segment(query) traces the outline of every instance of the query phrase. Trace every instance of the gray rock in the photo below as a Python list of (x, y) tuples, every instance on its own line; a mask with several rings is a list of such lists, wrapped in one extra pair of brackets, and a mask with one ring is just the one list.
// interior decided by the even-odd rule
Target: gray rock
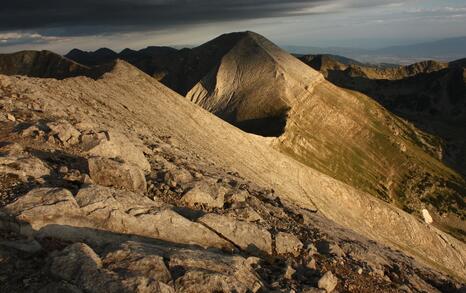
[[(79, 212), (79, 207), (73, 196), (68, 190), (59, 188), (39, 188), (31, 191), (14, 202), (4, 207), (3, 210), (4, 215), (0, 214), (0, 228), (7, 230), (12, 230), (20, 233), (26, 236), (34, 236), (40, 232), (40, 230), (52, 224), (59, 225), (69, 225), (73, 226), (80, 225), (90, 225), (87, 219), (83, 222), (79, 217), (83, 215)], [(58, 238), (70, 236), (56, 226), (55, 229), (49, 229), (43, 232), (51, 236), (57, 236)]]
[(237, 192), (233, 193), (229, 199), (230, 202), (235, 203), (241, 203), (246, 201), (249, 197), (250, 196), (248, 192), (244, 190), (241, 190)]
[[(88, 246), (82, 243), (76, 243), (69, 246), (53, 258), (50, 270), (52, 274), (56, 277), (71, 283), (77, 286), (81, 289), (87, 292), (158, 292), (173, 292), (168, 285), (161, 286), (162, 282), (156, 278), (162, 276), (157, 272), (168, 271), (163, 262), (148, 263), (153, 260), (161, 258), (156, 256), (143, 260), (138, 263), (130, 263), (124, 260), (124, 256), (117, 254), (112, 254), (104, 259), (106, 267), (100, 257)], [(123, 263), (118, 265), (112, 261), (123, 260)], [(155, 268), (155, 272), (151, 271)]]
[(316, 270), (317, 268), (316, 260), (315, 259), (311, 257), (308, 262), (307, 261), (306, 267), (313, 270)]
[(17, 231), (24, 235), (40, 237), (52, 237), (72, 241), (86, 241), (98, 245), (118, 241), (124, 241), (136, 236), (142, 236), (176, 243), (197, 245), (205, 248), (212, 247), (229, 250), (233, 250), (233, 245), (220, 237), (215, 233), (201, 224), (193, 222), (149, 199), (131, 192), (112, 189), (100, 186), (90, 186), (80, 190), (75, 198), (68, 190), (56, 188), (45, 188), (35, 189), (2, 209), (4, 214), (0, 218), (0, 228)]
[(85, 291), (94, 292), (116, 292), (120, 289), (118, 284), (112, 277), (110, 273), (102, 269), (102, 262), (99, 256), (88, 246), (82, 243), (75, 243), (66, 248), (53, 258), (50, 269), (51, 273), (56, 277), (72, 283), (78, 286)]
[(76, 196), (76, 199), (84, 213), (92, 217), (93, 221), (102, 225), (104, 229), (110, 229), (111, 231), (128, 233), (145, 236), (177, 243), (194, 244), (204, 247), (214, 247), (228, 249), (232, 250), (232, 245), (199, 223), (192, 222), (170, 209), (162, 208), (162, 203), (157, 203), (149, 199), (130, 192), (119, 191), (97, 186), (91, 186), (80, 190)]
[(197, 182), (195, 186), (188, 191), (182, 198), (182, 201), (188, 205), (194, 207), (200, 205), (204, 205), (208, 207), (217, 208), (222, 208), (224, 205), (224, 197), (227, 190), (222, 187), (212, 186), (205, 182)]
[(129, 271), (133, 275), (138, 275), (150, 279), (156, 280), (160, 282), (167, 283), (172, 280), (171, 274), (165, 263), (162, 255), (155, 254), (135, 249), (131, 249), (129, 246), (122, 246), (117, 249), (107, 253), (103, 261), (106, 268), (113, 271)]
[(336, 287), (338, 283), (338, 281), (337, 277), (335, 277), (331, 271), (327, 271), (319, 280), (318, 283), (318, 287), (322, 289), (324, 289), (328, 292), (332, 292)]
[(286, 270), (284, 274), (284, 278), (289, 280), (293, 279), (293, 275), (297, 272), (296, 271), (291, 265), (288, 265)]
[(248, 292), (248, 288), (241, 283), (227, 275), (220, 273), (211, 273), (200, 270), (191, 270), (176, 280), (175, 286), (178, 292), (244, 292), (244, 293)]
[(143, 171), (135, 165), (118, 161), (117, 160), (99, 157), (93, 157), (88, 160), (89, 172), (90, 176), (95, 183), (103, 186), (120, 188), (135, 192), (144, 193), (147, 191), (147, 186), (145, 176)]
[(14, 143), (15, 144), (10, 144), (0, 148), (0, 173), (7, 174), (12, 174), (18, 176), (22, 181), (27, 181), (28, 177), (36, 178), (40, 178), (46, 176), (50, 174), (50, 170), (46, 164), (39, 159), (29, 154), (18, 144)]
[(264, 220), (260, 215), (259, 213), (249, 206), (239, 209), (231, 210), (226, 214), (228, 215), (236, 218), (239, 220), (250, 222), (256, 222), (260, 223), (265, 221)]
[(88, 132), (82, 135), (81, 140), (81, 146), (89, 155), (110, 158), (119, 158), (126, 162), (134, 164), (144, 171), (150, 171), (150, 164), (144, 155), (144, 153), (139, 149), (124, 135), (116, 131), (106, 131), (104, 132)]
[(32, 125), (24, 129), (20, 132), (21, 136), (26, 137), (33, 137), (40, 136), (38, 135), (45, 133), (36, 125)]
[[(132, 273), (130, 275), (145, 279), (161, 281), (176, 278), (175, 286), (178, 292), (256, 292), (264, 286), (256, 274), (242, 257), (227, 255), (222, 253), (193, 248), (183, 248), (129, 241), (122, 244), (115, 248), (111, 248), (103, 259), (103, 263), (106, 268), (116, 272), (124, 271)], [(169, 271), (183, 271), (182, 276), (171, 276)], [(169, 259), (168, 268), (161, 262), (162, 258)], [(126, 282), (131, 281), (126, 278)]]
[(184, 185), (191, 182), (193, 179), (191, 173), (184, 169), (176, 168), (171, 170), (169, 170), (165, 175), (165, 179), (164, 177), (165, 182), (171, 186), (175, 187), (178, 185)]
[(241, 248), (241, 249), (256, 253), (260, 251), (270, 254), (272, 253), (272, 241), (271, 234), (265, 229), (251, 223), (236, 220), (236, 219), (226, 216), (214, 214), (207, 214), (197, 220), (212, 229)]
[(63, 144), (68, 144), (73, 145), (78, 143), (81, 133), (68, 122), (65, 120), (59, 120), (59, 121), (47, 123), (47, 127), (52, 131), (48, 134), (54, 136), (60, 140)]
[(296, 257), (299, 256), (300, 253), (303, 247), (303, 245), (301, 241), (295, 236), (291, 234), (282, 232), (280, 232), (275, 236), (276, 250), (277, 254), (281, 255), (285, 255), (290, 254)]
[(337, 257), (343, 257), (345, 256), (345, 252), (343, 250), (338, 244), (329, 242), (330, 241), (324, 240), (322, 240), (317, 243), (317, 248), (319, 252), (320, 253), (333, 255)]
[(8, 113), (6, 116), (7, 120), (14, 122), (16, 121), (15, 115), (14, 117), (12, 114)]

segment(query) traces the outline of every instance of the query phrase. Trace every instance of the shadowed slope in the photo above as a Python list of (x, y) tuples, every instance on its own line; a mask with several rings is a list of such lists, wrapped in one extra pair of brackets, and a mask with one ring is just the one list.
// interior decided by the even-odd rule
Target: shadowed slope
[(22, 51), (11, 54), (0, 54), (0, 73), (8, 75), (23, 75), (35, 77), (51, 77), (60, 79), (75, 76), (84, 75), (89, 72), (90, 68), (77, 63), (71, 60), (49, 51)]
[(78, 49), (74, 49), (64, 56), (65, 57), (71, 60), (73, 60), (81, 64), (88, 66), (93, 66), (100, 65), (111, 62), (118, 58), (118, 54), (110, 49), (105, 48), (101, 48), (94, 52), (90, 52), (82, 51)]

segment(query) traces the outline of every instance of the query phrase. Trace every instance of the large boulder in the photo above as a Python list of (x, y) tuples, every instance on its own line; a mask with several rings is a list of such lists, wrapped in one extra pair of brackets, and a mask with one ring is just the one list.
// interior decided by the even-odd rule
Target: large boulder
[(0, 227), (9, 230), (13, 229), (25, 235), (40, 237), (52, 237), (72, 241), (86, 241), (98, 244), (127, 240), (137, 236), (141, 236), (175, 243), (195, 245), (207, 248), (213, 247), (232, 251), (233, 247), (231, 243), (223, 239), (215, 233), (201, 224), (190, 221), (169, 208), (163, 207), (158, 203), (134, 193), (98, 186), (89, 186), (80, 190), (75, 197), (68, 190), (55, 188), (46, 188), (34, 189), (13, 203), (4, 207), (0, 219)]
[[(80, 211), (78, 205), (71, 192), (65, 189), (59, 188), (39, 188), (31, 191), (14, 202), (4, 207), (0, 213), (0, 228), (7, 230), (13, 230), (28, 236), (34, 236), (43, 232), (51, 236), (57, 236), (67, 238), (72, 235), (66, 233), (64, 228), (70, 226), (91, 226), (92, 222), (85, 218)], [(54, 225), (55, 229), (51, 229), (50, 225)]]
[(232, 250), (232, 245), (207, 228), (200, 224), (190, 221), (169, 208), (164, 207), (159, 203), (133, 193), (115, 190), (97, 186), (90, 186), (80, 190), (76, 196), (76, 200), (84, 213), (93, 219), (96, 223), (100, 223), (105, 230), (140, 235), (163, 240), (177, 243), (192, 244), (204, 247), (214, 247)]
[(239, 221), (234, 218), (226, 216), (214, 214), (206, 214), (199, 219), (198, 221), (202, 223), (218, 233), (242, 249), (253, 253), (264, 252), (268, 254), (272, 254), (272, 239), (271, 235), (267, 230), (249, 222)]
[(325, 292), (332, 292), (336, 287), (338, 283), (338, 280), (336, 276), (335, 277), (331, 271), (328, 271), (319, 279), (318, 283), (318, 287), (327, 291)]
[(227, 189), (223, 187), (219, 187), (215, 185), (211, 185), (203, 181), (197, 183), (187, 192), (186, 192), (181, 200), (189, 206), (193, 207), (201, 205), (213, 208), (223, 208), (225, 196)]
[(145, 193), (147, 190), (147, 185), (144, 173), (138, 166), (132, 164), (119, 161), (115, 159), (111, 159), (100, 157), (93, 157), (88, 160), (89, 173), (93, 181), (97, 184), (109, 187), (119, 188), (141, 193)]
[(60, 121), (51, 122), (47, 123), (47, 126), (50, 130), (49, 135), (53, 136), (59, 140), (62, 143), (66, 145), (67, 144), (73, 145), (78, 143), (81, 133), (67, 121), (65, 120), (58, 120)]
[[(116, 264), (126, 266), (126, 261), (114, 255), (128, 255), (129, 259), (138, 259), (138, 263), (145, 263), (149, 264), (155, 254), (169, 260), (168, 265), (169, 270), (175, 272), (183, 272), (181, 276), (174, 274), (172, 276), (177, 292), (256, 292), (262, 288), (263, 284), (246, 259), (240, 256), (221, 253), (193, 248), (183, 248), (169, 247), (165, 245), (144, 244), (135, 242), (128, 242), (121, 245), (106, 256), (104, 260), (104, 264), (110, 261)], [(138, 266), (141, 272), (143, 271), (142, 266)]]
[(164, 176), (164, 178), (165, 182), (171, 186), (176, 187), (177, 185), (181, 185), (181, 186), (185, 185), (193, 180), (193, 178), (189, 171), (185, 169), (181, 168), (170, 168), (172, 169), (168, 169)]
[(303, 245), (301, 241), (295, 236), (291, 234), (282, 232), (280, 232), (275, 236), (276, 250), (277, 254), (281, 255), (285, 255), (289, 254), (295, 256), (295, 257), (299, 256), (300, 253), (303, 247)]
[(21, 145), (15, 143), (11, 143), (0, 148), (0, 173), (6, 174), (10, 174), (18, 176), (21, 180), (26, 181), (29, 177), (37, 179), (46, 176), (50, 174), (50, 170), (48, 166), (42, 161), (38, 158), (31, 155), (24, 150)]
[[(51, 268), (51, 272), (55, 277), (66, 281), (75, 285), (86, 292), (116, 292), (175, 292), (172, 290), (164, 291), (160, 288), (170, 287), (159, 280), (157, 274), (143, 274), (155, 268), (158, 270), (167, 270), (163, 262), (147, 263), (144, 271), (142, 272), (127, 262), (121, 264), (114, 267), (110, 261), (106, 260), (106, 264), (110, 266), (110, 268), (103, 267), (102, 260), (88, 245), (81, 243), (76, 243), (67, 247), (52, 259)], [(125, 270), (118, 271), (121, 267)]]
[(150, 171), (150, 164), (144, 155), (144, 153), (139, 149), (124, 135), (116, 131), (103, 131), (102, 132), (88, 131), (82, 134), (81, 139), (81, 146), (89, 155), (110, 158), (118, 158), (126, 162), (131, 163), (146, 171)]
[(112, 245), (103, 251), (99, 255), (86, 244), (74, 243), (55, 255), (52, 259), (50, 268), (54, 276), (71, 284), (86, 292), (164, 292), (168, 293), (175, 292), (256, 292), (263, 287), (261, 280), (244, 258), (196, 248), (183, 248), (175, 246), (144, 243), (132, 241), (128, 241), (118, 245)]

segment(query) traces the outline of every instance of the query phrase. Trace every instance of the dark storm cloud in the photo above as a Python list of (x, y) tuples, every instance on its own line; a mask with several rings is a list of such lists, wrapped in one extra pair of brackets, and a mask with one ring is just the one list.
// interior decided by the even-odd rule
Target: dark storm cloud
[(1, 4), (0, 15), (0, 31), (7, 31), (34, 30), (43, 34), (64, 36), (71, 35), (93, 35), (97, 33), (108, 33), (146, 29), (161, 29), (169, 26), (185, 24), (205, 23), (221, 21), (250, 19), (268, 17), (283, 16), (301, 9), (329, 2), (332, 0), (298, 0), (290, 1), (268, 0), (132, 0), (13, 0)]

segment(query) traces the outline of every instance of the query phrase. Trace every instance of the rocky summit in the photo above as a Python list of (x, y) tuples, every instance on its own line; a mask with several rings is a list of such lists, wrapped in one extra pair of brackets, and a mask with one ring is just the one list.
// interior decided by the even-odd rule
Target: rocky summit
[[(85, 66), (60, 56), (59, 65), (15, 56), (0, 56), (0, 281), (1, 292), (464, 292), (466, 279), (466, 243), (450, 230), (464, 224), (464, 180), (459, 171), (441, 160), (441, 145), (431, 136), (390, 112), (367, 96), (347, 91), (327, 81), (323, 75), (254, 32), (224, 35), (195, 49), (178, 50), (156, 47), (142, 51), (124, 50), (134, 60), (173, 61), (163, 80), (120, 59), (99, 65), (99, 56), (108, 61), (123, 53), (101, 50), (98, 55), (76, 50), (68, 56), (88, 60)], [(177, 85), (171, 89), (158, 80)], [(437, 200), (427, 206), (424, 198)]]

